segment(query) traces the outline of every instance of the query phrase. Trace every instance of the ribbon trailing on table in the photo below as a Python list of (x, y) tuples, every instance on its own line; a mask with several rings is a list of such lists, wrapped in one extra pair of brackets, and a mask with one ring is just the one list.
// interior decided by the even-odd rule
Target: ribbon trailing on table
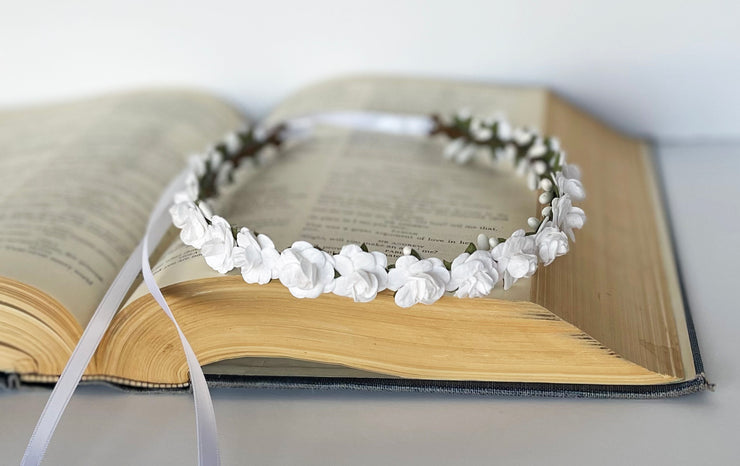
[[(150, 245), (159, 243), (171, 224), (168, 209), (176, 192), (183, 189), (187, 171), (183, 171), (169, 184), (160, 197), (151, 213), (143, 239), (128, 259), (110, 286), (88, 324), (57, 382), (36, 425), (21, 462), (21, 466), (36, 466), (40, 464), (60, 419), (100, 342), (137, 275), (141, 270), (144, 282), (151, 294), (175, 326), (186, 356), (194, 399), (198, 445), (199, 466), (218, 466), (220, 462), (217, 429), (212, 401), (202, 369), (193, 350), (177, 322), (154, 278), (149, 260)], [(429, 117), (410, 115), (406, 116), (386, 113), (345, 111), (313, 114), (286, 121), (284, 139), (298, 139), (307, 135), (318, 125), (326, 125), (358, 130), (404, 135), (428, 135), (433, 124)]]
[(128, 259), (105, 294), (68, 361), (49, 398), (31, 437), (21, 462), (21, 466), (35, 466), (40, 464), (56, 427), (85, 370), (125, 296), (140, 270), (147, 286), (173, 323), (177, 330), (186, 355), (195, 402), (198, 443), (199, 465), (204, 466), (215, 466), (220, 465), (214, 409), (202, 370), (193, 351), (171, 312), (154, 280), (149, 263), (149, 244), (157, 244), (165, 234), (171, 222), (168, 210), (175, 192), (183, 189), (185, 176), (187, 172), (183, 172), (171, 182), (160, 197), (150, 216), (146, 232), (143, 239)]

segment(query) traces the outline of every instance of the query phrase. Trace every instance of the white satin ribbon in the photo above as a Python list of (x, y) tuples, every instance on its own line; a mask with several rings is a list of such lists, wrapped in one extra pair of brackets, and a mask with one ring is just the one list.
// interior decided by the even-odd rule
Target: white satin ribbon
[(183, 172), (170, 183), (161, 196), (150, 216), (146, 232), (142, 241), (128, 259), (101, 301), (66, 365), (50, 396), (31, 437), (21, 462), (21, 466), (35, 466), (40, 464), (56, 427), (87, 366), (125, 296), (141, 269), (145, 282), (157, 301), (163, 308), (176, 327), (187, 358), (195, 401), (200, 465), (220, 465), (215, 417), (211, 400), (203, 373), (195, 355), (173, 316), (154, 280), (148, 260), (150, 242), (157, 245), (171, 224), (168, 208), (176, 192), (182, 190), (187, 172)]
[(334, 126), (362, 131), (379, 132), (389, 134), (417, 136), (424, 136), (429, 134), (433, 126), (433, 122), (428, 116), (414, 115), (405, 115), (377, 112), (343, 111), (316, 113), (290, 119), (286, 123), (285, 137), (289, 139), (296, 139), (308, 135), (316, 126), (323, 125)]
[[(35, 466), (40, 464), (56, 427), (84, 372), (126, 294), (140, 270), (148, 290), (175, 326), (186, 356), (194, 398), (198, 444), (199, 466), (218, 466), (220, 462), (217, 429), (212, 401), (202, 369), (195, 354), (171, 311), (154, 278), (149, 261), (149, 244), (158, 244), (171, 224), (168, 210), (175, 193), (183, 189), (187, 170), (176, 177), (163, 192), (150, 216), (144, 238), (131, 255), (105, 294), (66, 365), (50, 396), (31, 437), (20, 466)], [(374, 112), (361, 112), (345, 111), (313, 114), (291, 119), (286, 122), (285, 139), (296, 139), (306, 136), (318, 125), (338, 126), (357, 130), (416, 136), (428, 135), (434, 124), (427, 116), (402, 115)]]

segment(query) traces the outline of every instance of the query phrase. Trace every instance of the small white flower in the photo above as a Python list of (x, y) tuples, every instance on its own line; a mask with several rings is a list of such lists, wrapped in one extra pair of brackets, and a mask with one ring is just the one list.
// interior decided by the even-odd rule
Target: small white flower
[(240, 268), (244, 280), (248, 283), (253, 283), (266, 284), (272, 279), (278, 278), (278, 265), (280, 258), (280, 254), (276, 249), (271, 239), (267, 236), (263, 234), (254, 235), (248, 228), (243, 227), (237, 234), (237, 246), (233, 248), (233, 258), (234, 266)]
[(518, 127), (513, 130), (512, 138), (516, 144), (520, 145), (525, 145), (531, 142), (534, 135), (530, 130), (523, 128)]
[(530, 158), (535, 158), (543, 156), (547, 153), (547, 147), (542, 139), (543, 138), (537, 138), (533, 145), (529, 148), (527, 156)]
[(211, 148), (207, 153), (207, 160), (211, 170), (213, 171), (217, 171), (223, 161), (223, 155), (221, 151), (214, 149), (216, 148)]
[(502, 160), (513, 164), (516, 158), (517, 151), (515, 146), (512, 144), (507, 144), (502, 148), (497, 148), (495, 151), (495, 155), (497, 160), (502, 161)]
[(496, 268), (494, 261), (489, 252), (482, 250), (477, 250), (471, 254), (467, 253), (463, 253), (453, 260), (451, 268), (451, 277), (447, 287), (448, 291), (455, 291), (455, 296), (459, 298), (471, 297), (472, 298), (487, 296), (491, 291), (499, 278), (499, 274)]
[(287, 287), (293, 296), (300, 298), (317, 298), (320, 294), (331, 292), (334, 286), (334, 260), (329, 254), (313, 247), (310, 243), (303, 241), (296, 241), (291, 247), (284, 250), (281, 254), (278, 266), (278, 277), (283, 285)]
[(550, 137), (548, 141), (548, 146), (551, 151), (556, 151), (560, 150), (561, 145), (559, 139), (555, 137)]
[(555, 175), (555, 182), (561, 195), (568, 194), (572, 199), (577, 201), (585, 199), (585, 191), (580, 180), (580, 172), (577, 166), (571, 165), (567, 165), (562, 168), (564, 169)]
[(184, 244), (200, 249), (208, 238), (208, 225), (204, 216), (200, 209), (190, 200), (184, 200), (173, 205), (169, 211), (175, 226), (180, 229), (180, 237)]
[(573, 206), (571, 199), (569, 194), (565, 194), (560, 197), (553, 199), (551, 204), (553, 217), (552, 223), (569, 236), (571, 240), (575, 242), (573, 229), (580, 229), (584, 225), (586, 218), (584, 211), (580, 208)]
[(455, 161), (456, 163), (463, 164), (469, 161), (475, 153), (476, 149), (474, 145), (466, 143), (465, 138), (457, 138), (447, 145), (443, 153), (445, 159)]
[(536, 174), (541, 176), (544, 175), (547, 170), (547, 164), (542, 160), (536, 160), (532, 165), (532, 169)]
[(254, 141), (260, 142), (264, 141), (267, 137), (267, 130), (264, 126), (260, 125), (259, 126), (255, 126), (252, 133), (252, 137)]
[(499, 120), (497, 127), (497, 135), (499, 139), (503, 141), (507, 141), (511, 139), (512, 135), (512, 130), (510, 125), (507, 121), (503, 120)]
[(208, 226), (208, 238), (201, 248), (201, 253), (204, 257), (207, 264), (216, 271), (223, 274), (228, 272), (234, 268), (233, 254), (234, 244), (234, 239), (231, 226), (224, 218), (214, 215), (211, 220), (211, 225)]
[(188, 166), (191, 171), (198, 177), (202, 176), (206, 170), (206, 160), (204, 156), (200, 154), (194, 154), (188, 157)]
[(341, 275), (335, 279), (335, 286), (333, 292), (339, 296), (352, 297), (355, 302), (368, 302), (374, 299), (379, 291), (386, 289), (388, 281), (387, 266), (387, 260), (386, 255), (378, 251), (368, 252), (364, 251), (357, 244), (351, 244), (343, 247), (338, 255), (334, 255), (335, 269)]
[(431, 304), (437, 301), (444, 293), (447, 284), (450, 278), (450, 274), (440, 259), (434, 258), (420, 260), (413, 256), (400, 256), (396, 261), (395, 267), (388, 272), (388, 288), (395, 291), (395, 301), (398, 306), (406, 308), (418, 303)]
[(475, 140), (480, 141), (486, 141), (490, 140), (493, 135), (492, 129), (484, 123), (482, 119), (475, 117), (471, 121), (469, 129), (471, 134)]
[(534, 253), (534, 239), (530, 236), (525, 236), (525, 231), (521, 229), (516, 231), (505, 241), (499, 244), (491, 250), (491, 255), (497, 262), (497, 267), (504, 280), (504, 289), (508, 290), (518, 279), (523, 278), (531, 277), (536, 270), (537, 264), (537, 257)]
[(556, 227), (552, 226), (552, 222), (547, 222), (545, 226), (539, 230), (535, 236), (535, 247), (540, 260), (547, 266), (557, 257), (561, 256), (567, 253), (569, 248), (568, 239), (565, 234)]
[(229, 154), (232, 156), (239, 152), (242, 148), (243, 144), (242, 140), (237, 132), (233, 132), (228, 133), (224, 139), (224, 143)]

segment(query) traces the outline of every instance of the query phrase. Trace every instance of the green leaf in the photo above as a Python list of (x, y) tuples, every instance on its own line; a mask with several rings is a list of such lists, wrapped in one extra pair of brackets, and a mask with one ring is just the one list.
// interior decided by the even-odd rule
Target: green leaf
[(390, 271), (390, 270), (395, 268), (395, 264), (390, 264), (387, 268), (388, 271)]
[(363, 250), (365, 252), (369, 252), (367, 245), (364, 243), (363, 242), (360, 246), (361, 250)]
[(219, 152), (223, 155), (226, 156), (228, 155), (228, 151), (226, 145), (223, 143), (218, 143), (214, 148), (215, 150)]
[(415, 257), (419, 260), (421, 260), (421, 257), (419, 253), (414, 249), (411, 250), (411, 255)]
[(465, 251), (466, 253), (470, 254), (474, 253), (477, 249), (476, 245), (475, 244), (471, 242), (468, 246)]
[(443, 263), (445, 267), (447, 270), (451, 270), (451, 266), (452, 266), (451, 262), (447, 261), (448, 260), (443, 260)]
[(335, 279), (341, 276), (341, 275), (335, 268), (334, 273), (334, 277)]

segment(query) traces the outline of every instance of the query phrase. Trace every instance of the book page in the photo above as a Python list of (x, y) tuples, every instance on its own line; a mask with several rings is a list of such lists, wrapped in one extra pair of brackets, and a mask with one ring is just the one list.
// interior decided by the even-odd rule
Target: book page
[(0, 276), (8, 277), (36, 287), (61, 302), (84, 327), (122, 265), (141, 239), (149, 212), (164, 186), (184, 165), (186, 156), (243, 124), (242, 119), (234, 109), (208, 96), (187, 92), (164, 91), (120, 94), (71, 103), (0, 112), (0, 146), (4, 149), (0, 158)]
[[(446, 140), (362, 132), (323, 127), (309, 140), (291, 142), (268, 166), (241, 170), (233, 188), (223, 194), (216, 209), (234, 225), (244, 226), (269, 235), (280, 250), (297, 240), (306, 240), (330, 252), (338, 252), (343, 244), (365, 242), (370, 249), (386, 252), (392, 264), (407, 244), (413, 247), (423, 256), (452, 260), (482, 233), (495, 237), (507, 237), (518, 228), (526, 228), (528, 217), (538, 213), (536, 194), (527, 189), (525, 181), (514, 174), (512, 167), (493, 169), (476, 163), (461, 167), (441, 157)], [(328, 82), (307, 89), (286, 100), (269, 117), (274, 122), (293, 116), (332, 110), (367, 110), (419, 114), (441, 113), (450, 114), (466, 106), (476, 115), (504, 115), (515, 125), (542, 126), (544, 93), (539, 90), (510, 88), (473, 84), (454, 84), (429, 80), (356, 78)], [(154, 270), (160, 286), (197, 278), (216, 277), (196, 251), (175, 239)], [(529, 300), (530, 280), (522, 280), (509, 291), (494, 290), (492, 297), (513, 300)], [(132, 299), (146, 292), (140, 289)]]

